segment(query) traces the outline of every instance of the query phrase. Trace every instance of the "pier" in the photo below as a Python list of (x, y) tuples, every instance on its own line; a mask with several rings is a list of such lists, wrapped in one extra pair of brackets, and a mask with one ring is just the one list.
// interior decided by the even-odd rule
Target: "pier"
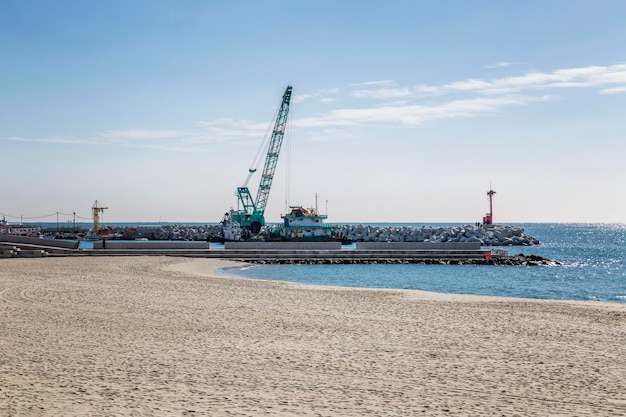
[(349, 247), (342, 246), (340, 242), (226, 242), (222, 249), (211, 248), (210, 242), (108, 241), (95, 241), (92, 249), (84, 250), (79, 248), (79, 242), (50, 239), (43, 239), (4, 235), (0, 237), (0, 257), (93, 256), (169, 256), (226, 259), (236, 261), (265, 264), (458, 264), (519, 265), (555, 265), (559, 263), (539, 257), (519, 255), (511, 256), (504, 250), (483, 249), (478, 243), (453, 243), (447, 242), (435, 243), (413, 242), (359, 242)]

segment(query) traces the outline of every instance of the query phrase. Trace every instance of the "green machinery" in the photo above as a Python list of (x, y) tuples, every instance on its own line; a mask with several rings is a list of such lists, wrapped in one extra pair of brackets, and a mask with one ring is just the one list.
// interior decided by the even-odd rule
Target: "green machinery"
[(252, 174), (256, 171), (256, 168), (250, 168), (248, 176), (243, 186), (237, 188), (239, 206), (237, 211), (233, 213), (232, 220), (240, 224), (242, 228), (249, 230), (252, 234), (257, 234), (265, 224), (264, 212), (266, 207), (280, 151), (284, 136), (292, 91), (292, 86), (288, 86), (283, 95), (269, 143), (262, 175), (260, 182), (256, 200), (254, 200), (247, 186)]

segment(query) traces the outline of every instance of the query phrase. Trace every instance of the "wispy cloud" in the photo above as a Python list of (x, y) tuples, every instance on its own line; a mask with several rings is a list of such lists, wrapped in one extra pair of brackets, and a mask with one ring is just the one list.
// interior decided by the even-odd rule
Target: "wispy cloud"
[[(532, 71), (522, 75), (490, 79), (473, 78), (454, 81), (439, 85), (423, 85), (391, 88), (377, 83), (368, 84), (372, 88), (361, 88), (354, 91), (352, 96), (359, 99), (375, 99), (389, 104), (360, 108), (336, 110), (324, 116), (299, 120), (302, 126), (350, 126), (358, 124), (391, 123), (410, 125), (418, 125), (431, 120), (478, 116), (482, 114), (495, 112), (507, 106), (519, 106), (552, 99), (552, 95), (545, 93), (549, 90), (561, 90), (569, 88), (597, 88), (601, 94), (613, 94), (626, 92), (626, 64), (617, 64), (609, 66), (594, 66), (560, 69), (549, 72)], [(497, 66), (504, 67), (515, 63), (500, 62)], [(431, 97), (429, 104), (423, 104), (426, 97)], [(445, 96), (455, 96), (451, 101)]]
[(191, 153), (206, 152), (208, 148), (202, 144), (196, 144), (183, 142), (167, 143), (159, 143), (155, 144), (151, 143), (136, 142), (131, 144), (126, 145), (127, 148), (139, 149), (157, 151), (172, 152), (181, 153)]
[(98, 146), (110, 144), (112, 139), (116, 142), (116, 146), (128, 148), (145, 149), (174, 152), (197, 152), (206, 150), (202, 143), (196, 144), (189, 137), (179, 138), (173, 141), (159, 142), (140, 140), (135, 139), (161, 138), (171, 138), (171, 136), (140, 134), (138, 129), (134, 134), (124, 134), (123, 132), (129, 133), (132, 131), (112, 131), (105, 134), (101, 134), (95, 137), (77, 139), (77, 138), (50, 137), (38, 138), (30, 138), (14, 136), (6, 137), (6, 140), (18, 142), (58, 145), (93, 145)]
[(18, 142), (33, 143), (63, 144), (83, 145), (84, 144), (100, 144), (104, 142), (97, 139), (80, 139), (74, 138), (54, 137), (32, 138), (21, 137), (19, 136), (10, 136), (5, 138), (6, 140)]
[(339, 91), (337, 88), (329, 88), (327, 89), (322, 89), (316, 92), (312, 93), (298, 94), (294, 94), (291, 100), (294, 103), (299, 103), (310, 100), (318, 100), (325, 103), (332, 102), (336, 100), (336, 96)]
[(244, 120), (240, 120), (223, 118), (209, 121), (205, 121), (197, 122), (196, 125), (202, 128), (204, 133), (203, 137), (210, 141), (220, 140), (224, 140), (232, 138), (255, 137), (261, 136), (269, 129), (269, 125), (266, 123), (255, 123)]
[(174, 152), (202, 152), (207, 150), (213, 143), (246, 138), (262, 138), (264, 134), (267, 135), (272, 125), (265, 123), (252, 123), (244, 120), (224, 119), (215, 119), (217, 120), (197, 122), (195, 127), (185, 131), (179, 130), (154, 130), (143, 128), (120, 130), (113, 130), (102, 132), (92, 137), (85, 138), (63, 137), (47, 137), (31, 138), (19, 136), (11, 136), (3, 138), (4, 140), (16, 142), (64, 145), (109, 145), (114, 142), (115, 146), (130, 148)]
[[(500, 111), (506, 107), (530, 105), (535, 102), (552, 100), (554, 96), (546, 91), (551, 90), (590, 88), (598, 89), (600, 94), (613, 94), (626, 92), (626, 64), (616, 64), (609, 66), (594, 66), (560, 69), (549, 72), (532, 71), (522, 75), (490, 79), (473, 78), (455, 81), (439, 85), (423, 85), (391, 88), (381, 82), (368, 83), (369, 88), (358, 88), (351, 95), (358, 99), (375, 99), (388, 104), (354, 108), (338, 109), (321, 116), (304, 118), (293, 123), (301, 127), (331, 127), (382, 124), (418, 125), (433, 120), (473, 117)], [(514, 63), (498, 63), (501, 68)], [(423, 104), (428, 96), (430, 103)], [(455, 97), (447, 100), (446, 96)]]
[(624, 86), (616, 87), (604, 89), (599, 92), (602, 94), (610, 94), (625, 93), (626, 91), (626, 85)]
[(388, 106), (354, 109), (339, 109), (322, 116), (299, 119), (293, 122), (294, 126), (305, 128), (364, 126), (374, 124), (387, 125), (385, 124), (419, 125), (428, 121), (476, 116), (482, 114), (496, 112), (506, 106), (518, 106), (527, 105), (533, 102), (550, 100), (551, 96), (543, 96), (537, 97), (512, 95), (492, 98), (485, 97), (463, 100), (456, 100), (433, 105), (408, 105)]
[[(351, 128), (365, 128), (373, 126), (416, 126), (432, 121), (474, 117), (501, 112), (512, 107), (526, 106), (554, 99), (554, 92), (569, 89), (589, 89), (603, 95), (626, 93), (626, 64), (617, 64), (609, 66), (591, 66), (576, 68), (557, 69), (549, 72), (532, 71), (525, 74), (491, 79), (470, 78), (462, 80), (455, 80), (437, 85), (397, 86), (390, 80), (373, 81), (353, 84), (352, 105), (340, 108), (335, 102), (339, 91), (335, 89), (324, 89), (314, 93), (299, 95), (295, 102), (314, 99), (327, 104), (320, 109), (334, 108), (329, 111), (308, 114), (292, 120), (290, 124), (295, 128), (317, 133), (336, 129), (344, 130), (348, 136)], [(4, 138), (13, 141), (65, 144), (108, 144), (113, 142), (121, 146), (180, 152), (200, 152), (209, 149), (211, 144), (217, 142), (259, 139), (267, 136), (274, 123), (223, 118), (200, 122), (186, 130), (163, 130), (144, 128), (106, 131), (88, 139), (53, 137), (31, 139), (18, 136)]]
[(157, 139), (179, 137), (186, 135), (187, 133), (183, 131), (169, 130), (132, 129), (131, 129), (129, 130), (114, 130), (101, 133), (101, 137), (109, 139), (117, 139), (142, 140)]
[(487, 69), (500, 68), (504, 68), (512, 66), (521, 64), (521, 62), (512, 62), (501, 61), (483, 66), (483, 68)]
[(561, 69), (550, 72), (530, 72), (524, 75), (489, 80), (473, 79), (452, 82), (447, 84), (437, 86), (429, 85), (416, 87), (416, 92), (432, 94), (444, 94), (472, 92), (489, 95), (498, 94), (507, 94), (529, 90), (568, 88), (603, 87), (618, 84), (626, 84), (626, 64), (616, 64), (611, 66), (594, 66), (577, 68)]
[(389, 85), (394, 83), (394, 80), (380, 80), (376, 81), (370, 81), (366, 82), (354, 83), (349, 84), (349, 86), (354, 87), (366, 87), (380, 85)]
[(353, 96), (357, 98), (364, 98), (387, 99), (392, 99), (409, 97), (413, 94), (411, 90), (407, 88), (400, 88), (394, 89), (383, 88), (376, 90), (357, 90), (352, 93)]

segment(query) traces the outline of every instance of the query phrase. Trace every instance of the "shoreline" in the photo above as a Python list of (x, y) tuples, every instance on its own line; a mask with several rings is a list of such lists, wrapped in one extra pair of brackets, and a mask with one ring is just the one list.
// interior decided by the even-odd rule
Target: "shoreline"
[(152, 257), (77, 257), (0, 260), (0, 373), (0, 414), (22, 416), (141, 415), (322, 415), (425, 415), (488, 416), (499, 415), (626, 416), (626, 305), (610, 303), (519, 299), (483, 296), (452, 295), (420, 291), (331, 287), (219, 276), (218, 268), (237, 265), (229, 260)]
[[(494, 295), (485, 295), (461, 293), (450, 293), (416, 289), (402, 288), (358, 287), (337, 285), (313, 284), (285, 280), (248, 277), (235, 275), (220, 274), (220, 270), (225, 269), (237, 269), (243, 266), (254, 266), (275, 265), (271, 263), (266, 264), (260, 263), (241, 261), (225, 261), (231, 262), (236, 265), (230, 265), (212, 268), (210, 266), (193, 268), (187, 272), (208, 277), (220, 277), (225, 278), (272, 282), (305, 286), (316, 288), (354, 289), (359, 290), (414, 292), (420, 295), (419, 299), (444, 300), (454, 299), (456, 301), (464, 301), (464, 297), (469, 301), (510, 301), (549, 302), (572, 303), (579, 303), (595, 305), (605, 305), (610, 306), (617, 305), (626, 308), (626, 304), (622, 302), (601, 301), (589, 300), (533, 298), (523, 297), (514, 297)], [(201, 263), (207, 259), (196, 258), (188, 261)]]

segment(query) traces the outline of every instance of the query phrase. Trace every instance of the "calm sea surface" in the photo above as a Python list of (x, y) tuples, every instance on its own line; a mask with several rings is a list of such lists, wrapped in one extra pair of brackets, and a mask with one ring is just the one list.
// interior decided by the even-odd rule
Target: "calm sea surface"
[[(512, 255), (522, 253), (526, 255), (535, 254), (561, 262), (563, 266), (543, 267), (457, 265), (264, 265), (222, 269), (220, 273), (230, 276), (260, 279), (278, 280), (321, 285), (376, 288), (414, 289), (447, 293), (502, 296), (522, 298), (569, 300), (591, 300), (620, 303), (626, 303), (626, 224), (514, 224), (543, 243), (537, 247), (502, 247)], [(420, 228), (424, 224), (412, 224)], [(376, 226), (393, 224), (371, 224)]]
[[(620, 303), (626, 303), (626, 224), (532, 224), (513, 224), (543, 242), (537, 247), (504, 247), (512, 256), (519, 253), (538, 255), (559, 261), (563, 266), (553, 267), (490, 266), (464, 265), (261, 265), (242, 268), (230, 268), (219, 271), (225, 275), (248, 278), (279, 280), (321, 285), (379, 288), (413, 289), (449, 293), (502, 296), (525, 298), (571, 300), (593, 300)], [(370, 226), (459, 226), (463, 224), (385, 223), (374, 223)], [(153, 225), (153, 223), (107, 223), (108, 225), (131, 226)], [(56, 223), (39, 223), (44, 228), (56, 227)], [(90, 228), (91, 223), (76, 223), (81, 227)], [(200, 225), (203, 223), (185, 223), (191, 225)]]

